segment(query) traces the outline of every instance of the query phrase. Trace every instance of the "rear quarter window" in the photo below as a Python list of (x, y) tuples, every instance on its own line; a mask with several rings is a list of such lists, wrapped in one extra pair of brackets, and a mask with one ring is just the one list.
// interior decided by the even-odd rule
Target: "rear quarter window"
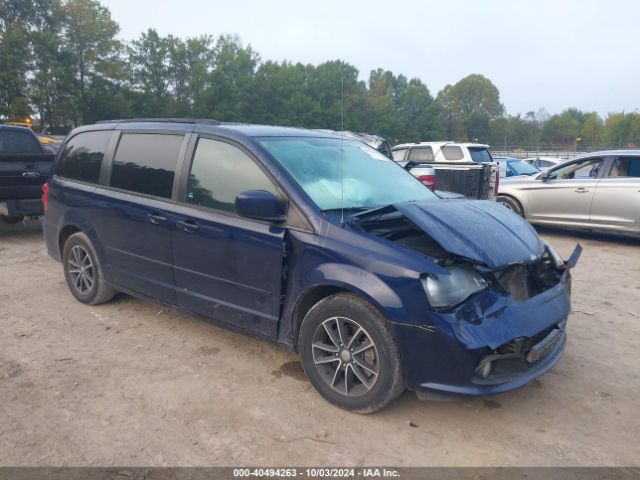
[(107, 146), (113, 132), (109, 131), (97, 131), (80, 133), (69, 140), (61, 153), (55, 172), (60, 177), (92, 183), (98, 183), (99, 175), (101, 166)]
[(135, 133), (123, 133), (120, 139), (113, 162), (110, 181), (110, 186), (121, 189), (163, 198), (171, 198), (175, 173), (184, 136), (153, 133), (133, 134)]

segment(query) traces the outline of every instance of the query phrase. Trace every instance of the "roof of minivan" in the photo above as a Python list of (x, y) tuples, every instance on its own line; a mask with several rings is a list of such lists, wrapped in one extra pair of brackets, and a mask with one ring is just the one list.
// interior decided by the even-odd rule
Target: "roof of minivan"
[(89, 125), (80, 128), (85, 129), (97, 128), (104, 129), (120, 128), (124, 129), (169, 128), (175, 130), (180, 130), (204, 132), (219, 132), (223, 130), (231, 130), (250, 137), (267, 137), (276, 136), (335, 138), (340, 136), (335, 133), (323, 132), (315, 130), (292, 127), (223, 122), (207, 119), (150, 118), (112, 120), (99, 122), (93, 126)]
[(225, 123), (220, 125), (215, 128), (235, 130), (248, 136), (255, 137), (286, 136), (291, 136), (310, 137), (308, 136), (318, 137), (335, 138), (340, 136), (337, 133), (323, 132), (316, 130), (306, 129), (294, 127), (272, 126), (266, 125), (242, 124)]

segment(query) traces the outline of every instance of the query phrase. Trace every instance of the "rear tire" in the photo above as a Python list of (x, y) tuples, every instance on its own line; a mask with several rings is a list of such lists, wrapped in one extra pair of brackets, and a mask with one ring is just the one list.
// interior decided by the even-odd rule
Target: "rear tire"
[(8, 224), (16, 224), (22, 221), (26, 217), (22, 216), (8, 216), (0, 215), (0, 220)]
[(403, 392), (405, 387), (399, 351), (383, 317), (375, 308), (355, 295), (347, 294), (336, 294), (321, 300), (307, 313), (301, 325), (298, 344), (302, 365), (310, 381), (322, 396), (331, 403), (344, 409), (360, 413), (369, 413), (382, 409)]
[(524, 218), (523, 210), (521, 204), (515, 199), (511, 197), (507, 196), (498, 196), (496, 201), (515, 213)]
[(70, 236), (65, 243), (63, 249), (63, 265), (66, 281), (71, 292), (77, 300), (83, 303), (93, 305), (104, 303), (112, 299), (117, 293), (115, 289), (106, 283), (104, 276), (104, 272), (93, 247), (87, 236), (81, 231)]

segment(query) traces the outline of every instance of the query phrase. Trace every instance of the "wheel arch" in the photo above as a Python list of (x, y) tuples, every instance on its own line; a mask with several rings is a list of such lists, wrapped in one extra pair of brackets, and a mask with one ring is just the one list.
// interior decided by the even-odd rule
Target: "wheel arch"
[(90, 242), (97, 256), (103, 267), (104, 274), (107, 281), (111, 281), (111, 272), (108, 264), (105, 260), (105, 253), (101, 242), (91, 224), (80, 221), (74, 221), (74, 219), (67, 219), (58, 230), (56, 246), (58, 251), (59, 259), (62, 260), (64, 247), (67, 240), (76, 233), (84, 233)]
[(70, 236), (74, 234), (82, 231), (78, 226), (69, 224), (65, 226), (59, 231), (58, 238), (58, 252), (61, 258), (62, 258), (64, 246)]
[(511, 193), (499, 193), (497, 198), (502, 197), (506, 197), (513, 201), (517, 203), (517, 204), (521, 210), (524, 218), (528, 217), (527, 216), (527, 212), (525, 204), (522, 199), (516, 196)]
[(294, 350), (298, 352), (298, 342), (301, 324), (305, 317), (312, 307), (322, 300), (336, 294), (342, 293), (353, 295), (368, 303), (379, 312), (385, 318), (389, 318), (385, 313), (385, 308), (374, 298), (370, 294), (352, 284), (337, 282), (314, 285), (304, 291), (298, 298), (293, 308), (291, 319), (291, 338)]

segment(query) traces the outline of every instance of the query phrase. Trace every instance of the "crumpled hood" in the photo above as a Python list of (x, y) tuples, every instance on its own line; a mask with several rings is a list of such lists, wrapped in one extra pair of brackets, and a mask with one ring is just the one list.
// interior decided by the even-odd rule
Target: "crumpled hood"
[(454, 200), (437, 200), (394, 204), (395, 208), (442, 246), (447, 252), (479, 262), (492, 269), (498, 269), (511, 264), (531, 262), (543, 254), (544, 248), (535, 230), (526, 220), (494, 201)]

